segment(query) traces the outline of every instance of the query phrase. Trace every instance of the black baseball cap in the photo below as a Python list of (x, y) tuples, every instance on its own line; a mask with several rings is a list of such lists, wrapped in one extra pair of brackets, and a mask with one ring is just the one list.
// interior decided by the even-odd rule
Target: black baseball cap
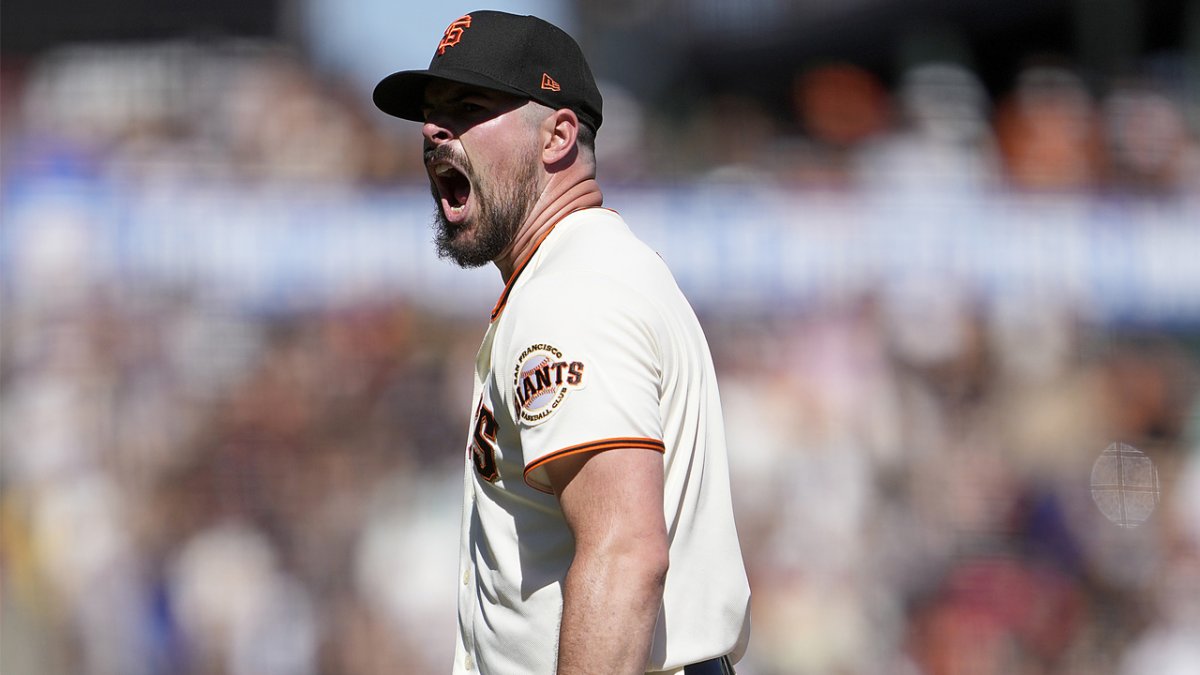
[(480, 10), (464, 15), (448, 26), (427, 69), (396, 72), (384, 78), (374, 89), (373, 98), (375, 105), (384, 112), (403, 119), (424, 121), (421, 110), (425, 86), (435, 78), (492, 89), (531, 99), (556, 109), (565, 108), (573, 110), (582, 122), (595, 132), (602, 122), (602, 98), (580, 47), (572, 37), (558, 27), (537, 17), (516, 15), (492, 10)]

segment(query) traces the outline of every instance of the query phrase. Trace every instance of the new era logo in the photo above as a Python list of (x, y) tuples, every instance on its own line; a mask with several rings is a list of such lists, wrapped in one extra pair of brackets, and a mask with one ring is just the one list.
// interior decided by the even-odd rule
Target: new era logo
[(542, 74), (541, 89), (557, 92), (561, 91), (561, 86), (552, 78), (546, 73)]

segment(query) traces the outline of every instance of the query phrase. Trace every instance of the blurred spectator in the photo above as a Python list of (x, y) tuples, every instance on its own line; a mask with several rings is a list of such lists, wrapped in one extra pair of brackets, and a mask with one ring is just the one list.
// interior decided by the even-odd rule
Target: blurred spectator
[(995, 185), (998, 174), (995, 143), (989, 122), (990, 102), (979, 78), (961, 65), (945, 62), (929, 62), (914, 66), (904, 73), (896, 93), (899, 120), (895, 130), (865, 145), (854, 158), (855, 179), (867, 190), (923, 194), (975, 194)]
[(1021, 72), (1013, 90), (998, 106), (995, 123), (997, 135), (1008, 179), (1016, 188), (1033, 190), (1074, 191), (1096, 188), (1101, 170), (1101, 135), (1095, 102), (1080, 78), (1065, 68), (1052, 66), (1033, 66)]
[(876, 76), (864, 69), (848, 63), (833, 63), (812, 68), (797, 74), (791, 92), (792, 104), (796, 117), (811, 143), (794, 142), (792, 153), (796, 155), (788, 182), (806, 185), (828, 185), (845, 188), (853, 174), (853, 163), (866, 144), (892, 129), (892, 104), (890, 94)]
[(1195, 180), (1198, 148), (1194, 136), (1189, 133), (1181, 106), (1169, 96), (1145, 83), (1135, 82), (1118, 87), (1103, 100), (1101, 112), (1109, 163), (1109, 183), (1114, 189), (1163, 194), (1176, 193)]

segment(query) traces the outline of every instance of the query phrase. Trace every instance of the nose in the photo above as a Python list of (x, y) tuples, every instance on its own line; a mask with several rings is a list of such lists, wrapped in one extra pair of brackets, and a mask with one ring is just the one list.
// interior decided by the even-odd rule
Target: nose
[(450, 140), (453, 138), (453, 134), (447, 126), (439, 122), (439, 120), (431, 116), (424, 123), (422, 129), (422, 133), (427, 145), (435, 146)]

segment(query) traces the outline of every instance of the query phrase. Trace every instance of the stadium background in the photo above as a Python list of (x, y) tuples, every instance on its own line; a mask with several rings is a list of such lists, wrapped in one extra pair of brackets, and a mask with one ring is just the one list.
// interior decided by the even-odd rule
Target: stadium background
[[(743, 675), (1077, 673), (1126, 675), (1195, 673), (1200, 665), (1200, 263), (1200, 3), (1195, 0), (660, 0), (643, 2), (545, 0), (492, 6), (541, 14), (570, 28), (591, 56), (607, 102), (598, 148), (607, 199), (670, 263), (700, 313), (717, 358), (732, 451), (738, 522), (755, 593), (753, 638)], [(7, 675), (361, 675), (445, 672), (451, 654), (460, 478), (472, 359), (500, 281), (493, 269), (464, 272), (434, 259), (416, 125), (384, 117), (369, 104), (369, 86), (391, 70), (422, 65), (444, 24), (475, 5), (373, 1), (5, 0), (0, 33), (0, 406), (0, 670)], [(1127, 449), (1117, 481), (1110, 451)]]

